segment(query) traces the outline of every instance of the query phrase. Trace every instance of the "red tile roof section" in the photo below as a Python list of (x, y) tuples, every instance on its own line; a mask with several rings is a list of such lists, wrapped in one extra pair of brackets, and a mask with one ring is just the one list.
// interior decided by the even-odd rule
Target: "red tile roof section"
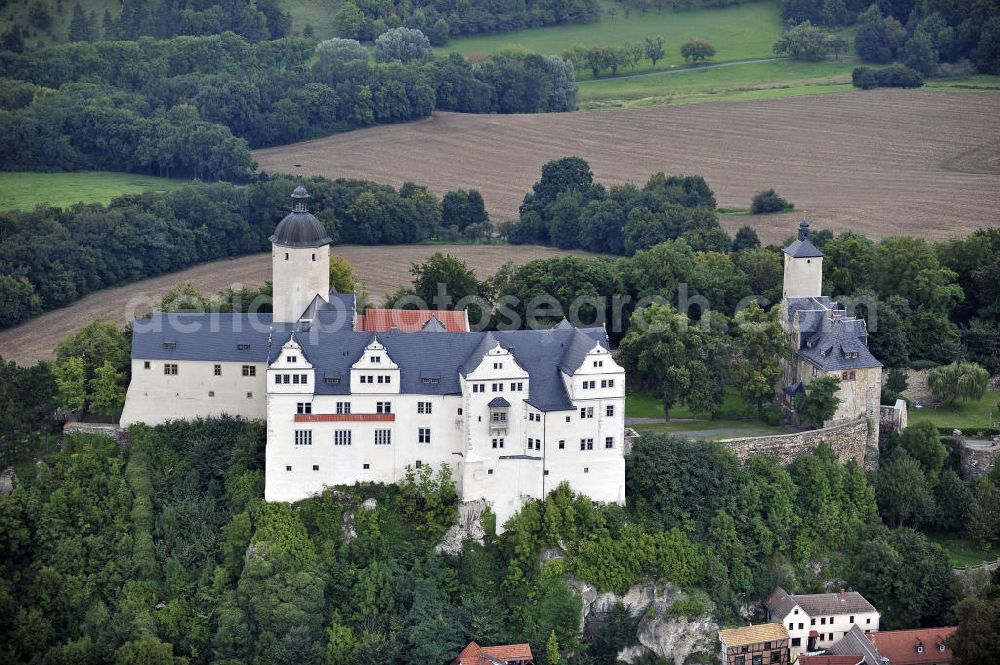
[(801, 654), (797, 661), (798, 665), (858, 665), (864, 662), (863, 656), (859, 655), (832, 655), (828, 654), (818, 655)]
[(492, 665), (487, 656), (503, 661), (524, 662), (531, 662), (533, 658), (529, 644), (500, 645), (489, 647), (481, 647), (475, 642), (471, 642), (459, 655), (451, 665)]
[(385, 332), (394, 327), (403, 332), (419, 332), (432, 317), (437, 319), (445, 328), (447, 332), (468, 332), (465, 310), (412, 310), (390, 309), (369, 309), (365, 313), (357, 315), (355, 329), (359, 331), (372, 332)]
[[(957, 629), (953, 626), (921, 629), (890, 631), (881, 631), (867, 634), (868, 639), (882, 656), (888, 658), (892, 665), (899, 665), (949, 662), (952, 657), (952, 650), (946, 646), (943, 652), (939, 651), (939, 644), (945, 640)], [(916, 652), (918, 643), (923, 643), (923, 653)]]

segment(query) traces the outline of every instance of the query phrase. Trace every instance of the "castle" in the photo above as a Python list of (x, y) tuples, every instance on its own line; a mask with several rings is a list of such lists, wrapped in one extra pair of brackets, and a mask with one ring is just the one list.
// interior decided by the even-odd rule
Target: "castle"
[(563, 481), (598, 502), (625, 502), (624, 423), (625, 372), (612, 357), (604, 328), (575, 329), (565, 320), (551, 329), (469, 333), (467, 320), (456, 312), (356, 313), (354, 296), (329, 290), (330, 239), (323, 226), (307, 209), (308, 192), (300, 186), (293, 192), (293, 211), (278, 224), (272, 238), (273, 314), (157, 313), (134, 322), (131, 380), (120, 424), (159, 424), (169, 420), (228, 415), (267, 420), (265, 495), (267, 501), (296, 501), (320, 492), (324, 487), (359, 482), (394, 482), (405, 476), (407, 469), (448, 463), (461, 500), (488, 500), (501, 524), (529, 500), (542, 498)]
[(794, 411), (794, 397), (804, 392), (810, 381), (826, 374), (840, 380), (838, 408), (827, 426), (867, 418), (869, 425), (869, 442), (878, 441), (882, 365), (868, 349), (868, 332), (865, 320), (851, 316), (829, 297), (822, 295), (822, 265), (824, 254), (810, 241), (810, 223), (804, 218), (799, 225), (797, 239), (784, 248), (784, 274), (781, 319), (786, 331), (790, 351), (789, 358), (783, 361), (783, 381), (782, 402), (787, 411)]

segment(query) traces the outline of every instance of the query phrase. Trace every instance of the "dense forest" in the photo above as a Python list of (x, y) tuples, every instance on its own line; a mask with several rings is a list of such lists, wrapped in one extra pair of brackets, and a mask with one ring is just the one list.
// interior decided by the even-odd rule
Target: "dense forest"
[[(710, 613), (720, 620), (736, 620), (744, 602), (761, 600), (778, 583), (795, 592), (817, 590), (829, 578), (844, 579), (881, 609), (884, 628), (947, 624), (961, 595), (944, 552), (914, 529), (879, 525), (881, 473), (871, 480), (856, 466), (841, 467), (825, 447), (785, 468), (763, 457), (744, 469), (730, 453), (715, 445), (644, 436), (628, 460), (628, 507), (597, 506), (563, 488), (521, 510), (498, 536), (487, 511), (484, 542), (466, 541), (458, 556), (435, 553), (435, 545), (457, 517), (457, 499), (446, 468), (420, 471), (394, 486), (362, 485), (333, 490), (294, 505), (262, 503), (264, 426), (224, 419), (129, 430), (129, 446), (120, 449), (109, 439), (76, 435), (64, 438), (59, 452), (21, 470), (13, 494), (1, 497), (0, 655), (9, 663), (446, 663), (471, 639), (486, 644), (528, 640), (541, 662), (614, 663), (617, 650), (635, 642), (635, 619), (616, 609), (601, 630), (580, 633), (580, 598), (567, 583), (565, 574), (617, 593), (644, 579), (668, 581), (688, 594), (670, 610), (682, 617)], [(541, 550), (555, 547), (559, 555), (541, 560)]]
[(356, 40), (333, 39), (319, 44), (301, 37), (251, 43), (232, 33), (214, 36), (66, 44), (23, 53), (0, 52), (0, 71), (5, 72), (0, 95), (0, 146), (5, 170), (114, 170), (218, 180), (247, 181), (256, 168), (248, 149), (292, 142), (374, 124), (399, 122), (427, 117), (435, 108), (467, 112), (527, 113), (576, 109), (576, 89), (571, 66), (560, 59), (518, 52), (499, 52), (474, 65), (457, 55), (436, 61), (424, 34), (401, 27), (382, 35), (376, 43), (376, 63)]
[[(289, 193), (299, 181), (287, 176), (273, 176), (241, 188), (226, 183), (196, 184), (166, 193), (146, 193), (118, 198), (108, 205), (80, 204), (67, 209), (39, 207), (32, 211), (0, 212), (0, 326), (15, 324), (43, 310), (60, 307), (99, 289), (173, 271), (205, 261), (268, 250), (275, 224), (289, 212)], [(479, 193), (459, 191), (444, 196), (448, 206), (426, 188), (408, 184), (398, 189), (365, 181), (308, 179), (314, 213), (326, 224), (335, 243), (376, 244), (414, 243), (433, 238), (448, 240), (484, 238), (488, 231), (488, 222)]]

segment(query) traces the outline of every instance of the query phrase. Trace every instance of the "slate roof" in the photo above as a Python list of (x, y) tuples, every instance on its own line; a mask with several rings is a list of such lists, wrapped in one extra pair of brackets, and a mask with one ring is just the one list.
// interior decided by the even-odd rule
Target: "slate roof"
[[(572, 339), (570, 343), (566, 348), (560, 363), (560, 368), (569, 375), (573, 375), (582, 365), (586, 357), (593, 349), (595, 345), (595, 340), (577, 329), (573, 329), (571, 325), (569, 329), (573, 331)], [(557, 326), (552, 330), (566, 331), (568, 328)]]
[(796, 604), (791, 595), (781, 587), (777, 586), (765, 602), (765, 606), (768, 608), (771, 618), (782, 620), (792, 611)]
[[(881, 367), (881, 363), (871, 354), (867, 346), (868, 333), (865, 320), (847, 316), (845, 311), (837, 308), (837, 304), (827, 296), (815, 297), (789, 298), (787, 306), (787, 327), (792, 331), (797, 320), (800, 343), (798, 355), (825, 371), (832, 371)], [(849, 357), (847, 353), (856, 353), (858, 357)]]
[(855, 624), (845, 634), (842, 638), (829, 647), (829, 651), (836, 655), (859, 655), (863, 658), (865, 665), (882, 665), (880, 654), (878, 652), (867, 638), (865, 633)]
[(792, 258), (803, 258), (824, 257), (823, 253), (811, 243), (808, 238), (804, 240), (797, 240), (782, 250)]
[(331, 243), (332, 240), (322, 223), (305, 208), (309, 195), (304, 187), (297, 186), (291, 196), (294, 202), (294, 210), (278, 223), (274, 233), (269, 239), (273, 243), (282, 246), (296, 248), (318, 247)]
[(789, 636), (787, 630), (783, 625), (776, 623), (769, 623), (737, 628), (720, 630), (718, 634), (727, 647), (750, 645), (768, 641), (787, 640)]
[[(560, 367), (570, 348), (600, 344), (608, 349), (608, 340), (604, 328), (453, 333), (388, 331), (377, 335), (388, 354), (400, 367), (401, 392), (413, 394), (460, 394), (460, 376), (477, 367), (485, 353), (499, 342), (502, 347), (509, 349), (518, 365), (530, 374), (528, 404), (542, 411), (558, 411), (574, 409), (560, 374)], [(132, 358), (165, 360), (272, 362), (297, 326), (290, 324), (272, 324), (271, 315), (202, 313), (172, 314), (154, 313), (150, 318), (136, 320), (132, 345)], [(295, 335), (304, 353), (317, 371), (316, 393), (321, 394), (349, 394), (349, 371), (374, 337), (373, 333), (353, 330), (342, 326), (329, 329), (322, 325), (324, 317), (342, 316), (342, 312), (317, 307), (317, 323)], [(340, 383), (326, 383), (325, 377), (341, 377)], [(177, 345), (166, 349), (163, 343), (169, 339)], [(250, 348), (239, 350), (238, 344), (247, 344)]]
[(873, 613), (878, 611), (859, 593), (852, 591), (843, 592), (843, 600), (840, 593), (806, 594), (789, 595), (793, 602), (803, 609), (806, 614), (812, 617), (848, 614)]
[[(907, 630), (883, 631), (867, 634), (867, 638), (882, 657), (889, 659), (890, 665), (914, 663), (939, 663), (951, 660), (952, 652), (946, 643), (944, 652), (939, 651), (939, 646), (956, 630), (956, 626)], [(918, 643), (923, 645), (923, 653), (917, 653)]]
[(511, 406), (508, 400), (499, 396), (492, 399), (488, 404), (489, 407), (494, 408), (505, 408)]

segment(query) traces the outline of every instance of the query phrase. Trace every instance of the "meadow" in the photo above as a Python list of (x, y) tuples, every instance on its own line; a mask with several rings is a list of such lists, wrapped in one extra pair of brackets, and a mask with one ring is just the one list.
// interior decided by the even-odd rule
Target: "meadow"
[[(663, 36), (665, 41), (663, 60), (657, 62), (656, 69), (664, 69), (684, 63), (679, 51), (680, 45), (689, 38), (696, 36), (705, 38), (717, 48), (716, 62), (773, 57), (772, 46), (781, 34), (781, 23), (776, 3), (764, 0), (725, 8), (709, 8), (680, 12), (650, 10), (645, 15), (633, 9), (627, 17), (618, 3), (614, 3), (618, 12), (613, 18), (605, 11), (600, 20), (590, 24), (568, 25), (529, 29), (513, 32), (454, 39), (436, 50), (440, 53), (487, 54), (512, 46), (543, 54), (560, 55), (576, 44), (587, 46), (622, 46), (625, 42), (640, 43), (647, 37)], [(652, 68), (649, 60), (643, 60), (637, 71), (648, 71)], [(590, 73), (578, 72), (578, 78), (590, 77)]]
[(188, 181), (125, 173), (118, 173), (93, 171), (66, 173), (12, 172), (0, 172), (0, 210), (19, 209), (30, 209), (41, 204), (60, 207), (67, 207), (76, 203), (106, 203), (118, 196), (146, 191), (163, 191), (176, 189), (185, 185)]

